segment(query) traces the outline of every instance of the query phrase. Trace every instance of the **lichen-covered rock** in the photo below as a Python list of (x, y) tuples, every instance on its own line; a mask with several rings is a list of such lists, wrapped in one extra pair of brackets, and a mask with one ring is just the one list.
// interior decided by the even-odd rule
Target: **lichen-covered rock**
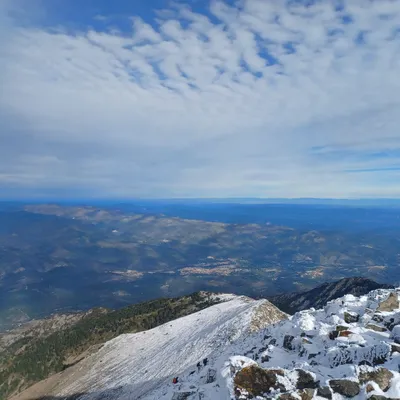
[(317, 396), (331, 400), (332, 398), (332, 394), (331, 389), (327, 386), (322, 386), (324, 387), (319, 387), (317, 390)]
[(346, 323), (351, 324), (349, 323), (354, 323), (358, 322), (360, 317), (357, 313), (349, 312), (344, 312), (344, 319)]
[(344, 379), (341, 379), (337, 380), (332, 380), (328, 383), (333, 391), (334, 392), (349, 398), (357, 396), (360, 392), (360, 387), (358, 383), (357, 382)]
[(399, 309), (400, 305), (397, 293), (393, 292), (391, 292), (386, 300), (382, 301), (378, 306), (377, 310), (379, 311), (386, 312), (395, 311), (393, 310)]
[(298, 372), (298, 377), (296, 385), (297, 390), (298, 389), (305, 389), (309, 388), (310, 389), (314, 389), (318, 387), (319, 386), (319, 382), (315, 381), (313, 376), (308, 372), (305, 371), (301, 369), (296, 369), (297, 374)]
[(286, 389), (278, 380), (278, 374), (272, 370), (266, 370), (259, 367), (255, 365), (251, 365), (240, 370), (236, 375), (234, 379), (235, 391), (243, 389), (249, 393), (254, 396), (260, 396), (271, 391), (272, 389), (276, 390), (279, 389), (282, 391), (286, 391)]
[(312, 400), (314, 396), (316, 390), (315, 389), (307, 388), (302, 390), (299, 393), (301, 400)]
[(364, 384), (370, 381), (376, 382), (381, 389), (381, 390), (385, 392), (386, 391), (390, 388), (391, 379), (393, 378), (393, 373), (387, 369), (385, 368), (380, 368), (374, 371), (360, 372), (359, 377), (360, 383)]

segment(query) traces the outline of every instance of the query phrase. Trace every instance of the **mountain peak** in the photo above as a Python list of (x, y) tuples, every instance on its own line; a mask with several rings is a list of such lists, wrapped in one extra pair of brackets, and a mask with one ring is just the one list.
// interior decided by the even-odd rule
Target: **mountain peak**
[(327, 302), (343, 296), (347, 294), (351, 294), (355, 296), (361, 296), (379, 288), (386, 289), (394, 288), (393, 286), (385, 284), (381, 284), (369, 279), (361, 277), (352, 277), (348, 278), (344, 278), (340, 280), (332, 282), (328, 282), (308, 291), (285, 294), (274, 296), (268, 299), (275, 305), (282, 310), (290, 314), (310, 308), (322, 308)]

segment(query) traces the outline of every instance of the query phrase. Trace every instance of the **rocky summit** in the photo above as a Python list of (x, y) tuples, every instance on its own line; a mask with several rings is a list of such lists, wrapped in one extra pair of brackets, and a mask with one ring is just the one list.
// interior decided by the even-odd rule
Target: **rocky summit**
[[(297, 313), (288, 319), (274, 324), (252, 335), (240, 338), (222, 352), (214, 357), (205, 370), (182, 376), (179, 385), (168, 384), (148, 398), (153, 399), (169, 399), (191, 390), (191, 394), (187, 399), (233, 399), (237, 400), (258, 399), (302, 399), (395, 399), (400, 398), (400, 376), (399, 372), (400, 356), (398, 343), (400, 343), (400, 311), (398, 301), (399, 289), (379, 289), (360, 297), (348, 295), (332, 301), (320, 310), (311, 309)], [(216, 380), (208, 384), (203, 383), (207, 368), (217, 370)], [(382, 329), (371, 329), (371, 324)]]

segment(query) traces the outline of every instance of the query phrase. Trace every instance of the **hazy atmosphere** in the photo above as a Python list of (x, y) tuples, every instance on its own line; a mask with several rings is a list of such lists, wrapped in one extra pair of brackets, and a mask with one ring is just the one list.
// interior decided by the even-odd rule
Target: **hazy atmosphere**
[(333, 197), (400, 197), (400, 113), (400, 2), (388, 0), (372, 1), (184, 1), (124, 1), (0, 0), (0, 186), (3, 198), (77, 197)]

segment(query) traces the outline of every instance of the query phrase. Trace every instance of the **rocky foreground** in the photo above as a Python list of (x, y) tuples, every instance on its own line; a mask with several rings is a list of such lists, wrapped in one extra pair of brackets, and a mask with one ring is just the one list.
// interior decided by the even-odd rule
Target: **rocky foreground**
[[(174, 387), (166, 388), (159, 398), (178, 400), (187, 399), (280, 399), (284, 400), (339, 399), (349, 398), (379, 400), (400, 398), (400, 313), (398, 296), (400, 289), (388, 290), (379, 289), (361, 297), (348, 295), (330, 302), (322, 309), (299, 312), (289, 319), (273, 325), (258, 333), (238, 341), (226, 352), (218, 357), (208, 368), (198, 374), (189, 373), (182, 378), (182, 382), (171, 396)], [(209, 376), (216, 376), (215, 381), (206, 383)]]

